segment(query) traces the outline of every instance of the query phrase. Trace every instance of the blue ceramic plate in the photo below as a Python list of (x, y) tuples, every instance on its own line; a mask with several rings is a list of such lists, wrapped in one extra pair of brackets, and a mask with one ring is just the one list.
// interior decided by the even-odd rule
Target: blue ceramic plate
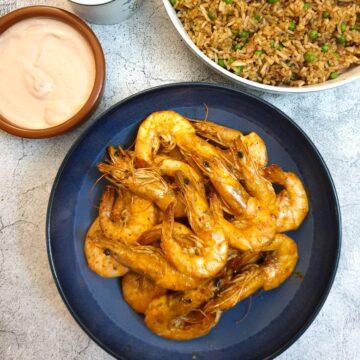
[[(114, 356), (123, 359), (175, 360), (182, 359), (202, 360), (221, 359), (262, 359), (276, 356), (286, 349), (301, 335), (314, 319), (326, 299), (335, 275), (340, 249), (340, 215), (335, 189), (327, 168), (319, 153), (309, 139), (295, 123), (279, 110), (260, 99), (226, 87), (204, 84), (177, 84), (155, 88), (131, 97), (115, 105), (100, 117), (76, 142), (61, 165), (52, 190), (47, 217), (47, 237), (49, 258), (54, 277), (60, 293), (69, 310), (80, 325), (94, 341)], [(269, 155), (269, 163), (279, 163), (284, 169), (294, 171), (301, 176), (310, 197), (310, 212), (300, 228), (289, 234), (298, 242), (300, 258), (294, 275), (280, 287), (274, 290), (257, 294), (224, 314), (219, 323), (207, 336), (190, 341), (180, 342), (165, 340), (150, 332), (144, 324), (141, 316), (137, 314), (123, 301), (118, 279), (103, 279), (88, 269), (83, 252), (83, 242), (86, 231), (97, 214), (94, 204), (98, 203), (103, 184), (96, 186), (95, 191), (90, 191), (99, 175), (95, 164), (103, 159), (107, 144), (127, 146), (132, 144), (139, 124), (150, 113), (159, 110), (172, 109), (187, 117), (201, 119), (205, 117), (204, 103), (209, 106), (209, 120), (246, 132), (255, 131), (265, 140)]]

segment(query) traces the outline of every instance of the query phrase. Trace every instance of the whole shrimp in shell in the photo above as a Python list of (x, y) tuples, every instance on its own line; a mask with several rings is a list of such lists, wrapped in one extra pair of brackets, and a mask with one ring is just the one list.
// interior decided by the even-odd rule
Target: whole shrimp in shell
[[(233, 145), (234, 141), (240, 138), (248, 149), (250, 156), (259, 168), (262, 168), (266, 166), (268, 158), (266, 146), (262, 138), (254, 132), (250, 132), (249, 134), (245, 135), (241, 132), (237, 130), (224, 127), (209, 121), (196, 120), (192, 120), (191, 123), (194, 127), (196, 131), (196, 134), (206, 139), (209, 139), (225, 148), (230, 149)], [(231, 161), (230, 153), (225, 153), (225, 156)]]
[(180, 217), (185, 215), (185, 208), (183, 203), (176, 195), (174, 191), (162, 177), (160, 173), (157, 169), (141, 168), (134, 168), (134, 157), (132, 153), (120, 149), (119, 154), (115, 148), (109, 145), (108, 150), (109, 159), (97, 165), (100, 172), (106, 175), (106, 178), (113, 184), (117, 186), (123, 187), (132, 193), (140, 197), (155, 203), (162, 211), (166, 210), (170, 203), (174, 203), (176, 216)]
[(149, 304), (155, 299), (166, 294), (167, 290), (156, 285), (152, 280), (148, 278), (143, 275), (132, 272), (128, 272), (125, 276), (122, 277), (121, 282), (122, 292), (124, 299), (136, 312), (144, 314)]
[(217, 290), (217, 280), (211, 279), (202, 284), (197, 288), (193, 290), (162, 296), (152, 301), (147, 308), (145, 314), (145, 323), (152, 331), (158, 335), (169, 339), (178, 340), (186, 340), (206, 335), (217, 322), (219, 318), (215, 315), (206, 316), (199, 309), (203, 304), (214, 296)]
[[(297, 245), (289, 236), (278, 234), (272, 245), (266, 249), (265, 256), (258, 252), (247, 252), (242, 254), (234, 253), (227, 265), (217, 278), (206, 281), (196, 289), (173, 294), (168, 294), (156, 299), (149, 304), (145, 313), (145, 324), (153, 331), (160, 336), (177, 340), (185, 340), (205, 335), (215, 326), (223, 312), (234, 306), (260, 289), (269, 290), (279, 286), (292, 274), (298, 260)], [(256, 264), (260, 258), (264, 258), (261, 264)]]
[(146, 276), (153, 280), (156, 285), (166, 289), (178, 291), (196, 288), (200, 284), (201, 280), (187, 275), (178, 271), (165, 257), (160, 249), (149, 245), (129, 245), (119, 242), (115, 242), (103, 237), (97, 240), (96, 246), (106, 251), (120, 263), (135, 272)]
[[(119, 204), (117, 205), (115, 215), (117, 219), (116, 223), (111, 219), (114, 214), (115, 189), (113, 187), (107, 186), (104, 191), (101, 198), (99, 212), (99, 219), (101, 228), (105, 237), (114, 240), (118, 240), (130, 244), (134, 244), (143, 232), (151, 229), (157, 222), (157, 209), (155, 205), (148, 200), (141, 198), (126, 191), (118, 191), (118, 199), (121, 199), (125, 203), (121, 209)], [(117, 204), (120, 202), (117, 199)]]
[[(295, 241), (281, 232), (295, 229), (301, 224), (309, 210), (308, 198), (301, 180), (293, 172), (285, 172), (277, 164), (266, 167), (268, 159), (265, 142), (254, 132), (247, 134), (206, 121), (190, 120), (171, 110), (152, 113), (140, 124), (133, 151), (108, 146), (106, 158), (98, 166), (103, 178), (110, 182), (103, 192), (99, 208), (99, 216), (88, 230), (84, 248), (89, 267), (100, 275), (105, 277), (122, 276), (121, 285), (124, 300), (137, 312), (145, 315), (144, 321), (148, 328), (159, 336), (175, 340), (187, 340), (208, 334), (218, 322), (223, 313), (259, 290), (268, 291), (281, 285), (293, 272), (298, 260), (298, 251)], [(277, 192), (277, 185), (283, 188)]]
[(271, 165), (264, 169), (264, 176), (269, 180), (274, 183), (281, 185), (283, 188), (277, 195), (277, 200), (279, 211), (276, 221), (277, 231), (282, 232), (297, 229), (304, 219), (309, 210), (308, 198), (304, 187), (298, 176), (292, 172), (284, 172), (279, 165)]
[(103, 236), (100, 226), (99, 218), (96, 218), (90, 227), (86, 235), (84, 246), (85, 255), (88, 265), (92, 271), (103, 277), (109, 278), (122, 276), (128, 272), (128, 268), (124, 266), (118, 261), (115, 258), (111, 257), (109, 252), (105, 251), (97, 246), (98, 242)]
[(241, 214), (246, 206), (246, 201), (248, 197), (247, 193), (236, 177), (227, 167), (217, 149), (206, 141), (197, 136), (194, 128), (189, 121), (174, 111), (161, 111), (152, 114), (140, 125), (135, 144), (135, 154), (137, 158), (142, 160), (146, 164), (154, 164), (154, 160), (160, 147), (161, 139), (165, 139), (169, 142), (176, 144), (183, 151), (197, 155), (201, 163), (206, 165), (212, 162), (216, 162), (216, 172), (210, 171), (206, 173), (215, 188), (222, 196), (227, 205), (237, 214)]
[(224, 230), (225, 234), (230, 246), (243, 251), (258, 251), (267, 246), (273, 241), (276, 231), (275, 223), (268, 209), (264, 206), (260, 205), (256, 199), (252, 198), (248, 201), (246, 212), (242, 217), (235, 218), (231, 221), (224, 218), (224, 214), (221, 202), (217, 195), (213, 195), (210, 200), (210, 205), (213, 212), (216, 216), (217, 220)]
[(263, 262), (259, 264), (251, 264), (245, 267), (243, 271), (231, 278), (224, 278), (223, 282), (217, 296), (206, 303), (202, 310), (207, 314), (215, 313), (224, 311), (234, 306), (239, 302), (260, 289), (267, 291), (275, 288), (281, 285), (293, 272), (298, 260), (298, 254), (296, 242), (289, 237), (283, 234), (277, 234), (274, 241), (266, 250)]

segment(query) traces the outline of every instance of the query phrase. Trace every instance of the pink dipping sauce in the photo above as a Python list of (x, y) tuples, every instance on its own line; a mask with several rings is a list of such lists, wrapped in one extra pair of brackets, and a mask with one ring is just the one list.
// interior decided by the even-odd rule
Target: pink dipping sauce
[(31, 129), (43, 129), (58, 125), (68, 120), (80, 110), (89, 98), (95, 82), (95, 60), (94, 55), (86, 39), (76, 30), (64, 22), (49, 18), (36, 17), (18, 22), (12, 26), (0, 35), (0, 114), (9, 121), (21, 127)]

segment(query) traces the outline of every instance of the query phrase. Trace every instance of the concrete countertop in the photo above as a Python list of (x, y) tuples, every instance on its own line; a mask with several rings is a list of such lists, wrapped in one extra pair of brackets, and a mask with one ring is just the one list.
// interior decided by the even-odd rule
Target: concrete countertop
[[(108, 359), (112, 358), (87, 337), (69, 313), (59, 295), (50, 272), (45, 243), (45, 218), (50, 190), (59, 166), (71, 145), (99, 114), (118, 101), (141, 90), (167, 83), (187, 81), (227, 82), (209, 70), (192, 55), (177, 34), (166, 14), (161, 0), (146, 0), (135, 17), (120, 25), (106, 26), (92, 26), (103, 47), (107, 64), (107, 83), (104, 97), (95, 115), (85, 125), (63, 136), (45, 140), (34, 140), (20, 139), (0, 131), (0, 359)], [(321, 312), (308, 330), (293, 346), (280, 356), (280, 360), (297, 359), (355, 359), (359, 357), (360, 343), (360, 178), (360, 81), (333, 90), (307, 95), (276, 95), (260, 93), (255, 93), (280, 108), (300, 125), (319, 149), (329, 167), (337, 188), (343, 218), (343, 241), (341, 258), (337, 275), (331, 292)], [(12, 9), (32, 4), (52, 5), (69, 9), (68, 1), (27, 1), (23, 0), (7, 1), (0, 0), (0, 15)]]

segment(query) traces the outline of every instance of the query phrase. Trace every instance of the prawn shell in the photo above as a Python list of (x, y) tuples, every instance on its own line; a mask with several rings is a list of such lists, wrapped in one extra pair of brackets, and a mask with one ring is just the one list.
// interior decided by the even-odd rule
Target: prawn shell
[(124, 300), (138, 313), (144, 314), (148, 306), (154, 299), (164, 295), (167, 293), (167, 290), (158, 286), (150, 279), (142, 275), (133, 272), (129, 272), (124, 276), (122, 277), (121, 282), (122, 292)]
[(128, 272), (128, 268), (124, 266), (111, 256), (105, 254), (103, 249), (100, 248), (96, 245), (103, 236), (101, 230), (99, 222), (99, 218), (96, 218), (90, 227), (86, 235), (84, 246), (84, 251), (87, 262), (90, 269), (99, 275), (103, 277), (108, 278), (118, 277), (122, 276)]

